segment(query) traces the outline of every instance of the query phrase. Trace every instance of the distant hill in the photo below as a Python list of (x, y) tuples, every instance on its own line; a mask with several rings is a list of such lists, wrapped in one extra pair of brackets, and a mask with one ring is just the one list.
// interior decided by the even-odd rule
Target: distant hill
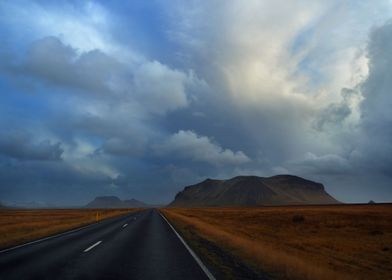
[(54, 208), (57, 206), (55, 205), (50, 203), (39, 201), (18, 201), (20, 202), (16, 202), (9, 204), (7, 204), (7, 207), (13, 208), (32, 209), (41, 209)]
[(126, 208), (145, 207), (149, 207), (146, 203), (139, 201), (135, 199), (125, 200), (120, 200), (118, 197), (114, 196), (99, 196), (101, 197), (97, 197), (92, 201), (90, 202), (84, 207), (89, 208)]
[(244, 176), (239, 176), (226, 180), (218, 180), (208, 179), (197, 184), (185, 187), (183, 191), (180, 192), (176, 195), (174, 201), (168, 206), (178, 207), (228, 206), (249, 206), (272, 205), (288, 205), (311, 204), (331, 204), (340, 203), (326, 192), (323, 185), (300, 177), (289, 175), (278, 175), (270, 177)]

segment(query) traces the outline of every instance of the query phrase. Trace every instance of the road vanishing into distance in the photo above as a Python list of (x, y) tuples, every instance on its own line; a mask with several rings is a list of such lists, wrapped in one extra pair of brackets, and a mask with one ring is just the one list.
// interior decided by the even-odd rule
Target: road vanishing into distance
[(180, 280), (195, 279), (214, 279), (199, 262), (198, 257), (192, 255), (165, 219), (154, 208), (130, 214), (120, 217), (110, 218), (83, 228), (9, 250), (0, 252), (0, 279), (135, 279), (176, 279)]

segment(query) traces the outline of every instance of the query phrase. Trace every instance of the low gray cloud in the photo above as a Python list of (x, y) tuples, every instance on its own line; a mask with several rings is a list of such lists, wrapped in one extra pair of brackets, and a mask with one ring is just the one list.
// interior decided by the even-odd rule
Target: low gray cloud
[(301, 159), (288, 163), (289, 169), (297, 173), (314, 174), (333, 175), (346, 174), (346, 175), (350, 172), (352, 168), (348, 160), (338, 155), (333, 154), (329, 154), (320, 156), (315, 155), (309, 152)]

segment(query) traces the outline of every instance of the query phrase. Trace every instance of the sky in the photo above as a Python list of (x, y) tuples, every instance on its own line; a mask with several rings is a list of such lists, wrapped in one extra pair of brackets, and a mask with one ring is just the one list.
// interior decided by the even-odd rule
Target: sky
[(123, 199), (134, 198), (150, 203), (168, 203), (183, 187), (208, 178), (226, 179), (239, 175), (269, 176), (279, 174), (293, 174), (323, 183), (329, 193), (342, 202), (392, 201), (392, 0), (272, 1), (254, 0), (162, 1), (16, 1), (0, 1), (0, 201), (9, 205), (32, 201), (58, 205), (82, 205), (100, 195), (116, 195)]

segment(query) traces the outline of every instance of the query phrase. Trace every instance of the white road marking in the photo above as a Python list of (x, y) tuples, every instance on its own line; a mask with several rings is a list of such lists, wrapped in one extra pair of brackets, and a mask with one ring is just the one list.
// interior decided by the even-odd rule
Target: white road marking
[(205, 265), (203, 263), (193, 250), (191, 249), (185, 241), (174, 228), (166, 218), (165, 216), (160, 213), (159, 213), (161, 216), (168, 224), (180, 240), (184, 245), (191, 255), (199, 265), (208, 278), (210, 280), (216, 280), (215, 278)]
[(123, 228), (125, 228), (128, 224), (127, 223), (123, 225)]
[(102, 241), (99, 241), (89, 247), (82, 252), (87, 252), (94, 248), (95, 247), (102, 243)]

